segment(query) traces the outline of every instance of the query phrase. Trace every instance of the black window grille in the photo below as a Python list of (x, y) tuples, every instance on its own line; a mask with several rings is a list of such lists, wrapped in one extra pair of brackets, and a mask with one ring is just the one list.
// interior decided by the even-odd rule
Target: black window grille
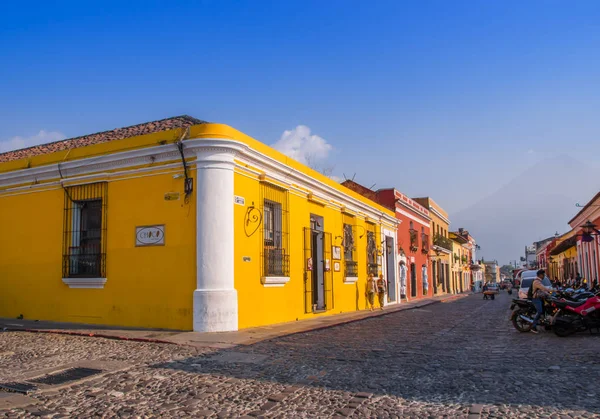
[(63, 249), (63, 277), (106, 277), (106, 252), (107, 182), (101, 182), (92, 184), (73, 186), (65, 188), (65, 201)]
[(343, 228), (343, 237), (344, 255), (345, 273), (345, 277), (358, 277), (358, 263), (355, 259), (355, 239), (353, 225), (349, 223), (344, 223)]
[(288, 194), (287, 190), (268, 183), (261, 183), (261, 189), (263, 208), (263, 253), (262, 257), (263, 267), (262, 271), (264, 276), (289, 276), (289, 225)]
[(376, 276), (378, 275), (378, 270), (379, 266), (377, 262), (377, 243), (375, 237), (375, 225), (373, 224), (367, 223), (367, 234), (366, 232), (367, 240), (367, 273), (372, 274)]
[(354, 261), (350, 261), (346, 260), (345, 263), (345, 277), (348, 278), (353, 278), (358, 277), (358, 262)]

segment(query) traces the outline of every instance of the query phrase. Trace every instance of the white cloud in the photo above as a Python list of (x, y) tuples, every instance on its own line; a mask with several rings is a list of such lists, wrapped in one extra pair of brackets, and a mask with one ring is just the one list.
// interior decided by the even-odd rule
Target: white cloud
[(66, 138), (64, 134), (57, 132), (41, 130), (36, 134), (28, 137), (16, 136), (4, 141), (0, 141), (0, 153), (26, 148), (41, 144), (62, 140)]
[(310, 128), (304, 125), (300, 125), (292, 130), (286, 130), (281, 136), (280, 140), (273, 144), (273, 147), (284, 154), (304, 164), (312, 165), (317, 161), (324, 160), (328, 157), (329, 153), (333, 148), (325, 139), (317, 135), (311, 134)]

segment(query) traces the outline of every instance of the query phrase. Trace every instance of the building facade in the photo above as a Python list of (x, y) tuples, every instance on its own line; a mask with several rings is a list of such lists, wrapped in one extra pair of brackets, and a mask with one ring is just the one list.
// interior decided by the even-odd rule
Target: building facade
[[(399, 222), (397, 233), (398, 271), (397, 282), (388, 280), (389, 286), (390, 302), (405, 300), (411, 300), (433, 296), (433, 291), (429, 279), (428, 255), (430, 246), (430, 222), (429, 211), (396, 189), (382, 189), (374, 191), (351, 180), (345, 180), (342, 185), (395, 212), (397, 218)], [(395, 285), (395, 292), (392, 286)], [(392, 276), (388, 274), (388, 279)]]
[(206, 331), (226, 331), (366, 309), (366, 280), (368, 273), (397, 272), (397, 220), (394, 213), (226, 125), (206, 123), (189, 117), (178, 117), (63, 141), (0, 155), (0, 223), (3, 233), (0, 239), (0, 316), (5, 317), (137, 327)]
[(464, 231), (457, 231), (455, 232), (450, 232), (449, 236), (452, 241), (453, 247), (451, 262), (451, 289), (453, 293), (463, 292), (471, 289), (471, 274), (470, 270), (471, 260), (471, 254), (468, 233), (464, 234)]
[(598, 193), (588, 202), (574, 218), (569, 221), (569, 224), (574, 231), (574, 235), (576, 239), (577, 267), (581, 276), (585, 279), (588, 286), (591, 287), (594, 282), (598, 282), (600, 267), (600, 251), (598, 226), (600, 226), (600, 193)]
[(553, 246), (549, 250), (548, 276), (554, 280), (565, 281), (572, 279), (575, 279), (578, 271), (577, 252), (577, 238), (574, 229), (557, 238)]
[(500, 283), (500, 270), (497, 261), (484, 261), (483, 263), (485, 266), (484, 277), (485, 275), (485, 282), (490, 283)]
[(429, 210), (431, 220), (430, 225), (431, 237), (429, 257), (430, 261), (431, 280), (431, 284), (434, 294), (444, 294), (453, 292), (450, 273), (452, 249), (453, 249), (452, 241), (449, 237), (449, 230), (450, 221), (446, 212), (430, 197), (412, 199), (425, 208)]
[(398, 228), (398, 247), (399, 259), (404, 262), (407, 270), (407, 277), (403, 299), (412, 300), (433, 296), (433, 287), (431, 281), (429, 261), (430, 241), (430, 214), (428, 210), (418, 203), (396, 189), (382, 189), (377, 192), (378, 202), (386, 207), (395, 211), (396, 216), (401, 222)]

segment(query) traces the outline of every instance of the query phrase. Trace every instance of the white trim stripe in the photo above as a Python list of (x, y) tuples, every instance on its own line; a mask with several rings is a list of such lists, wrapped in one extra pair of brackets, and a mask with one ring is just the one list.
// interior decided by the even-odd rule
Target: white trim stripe
[(399, 213), (414, 221), (415, 221), (424, 226), (430, 228), (430, 224), (422, 220), (417, 217), (410, 214), (404, 211), (397, 208), (396, 209), (396, 213)]

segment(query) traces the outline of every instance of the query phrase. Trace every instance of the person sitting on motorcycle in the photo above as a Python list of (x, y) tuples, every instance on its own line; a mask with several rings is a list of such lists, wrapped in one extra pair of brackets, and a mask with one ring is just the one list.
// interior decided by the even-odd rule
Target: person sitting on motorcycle
[(536, 327), (538, 322), (542, 315), (543, 311), (543, 299), (547, 297), (552, 290), (552, 287), (545, 287), (542, 282), (545, 277), (545, 272), (542, 268), (541, 270), (537, 271), (537, 276), (530, 287), (529, 294), (528, 296), (531, 300), (536, 309), (536, 315), (533, 321), (531, 328), (531, 333), (538, 333)]

